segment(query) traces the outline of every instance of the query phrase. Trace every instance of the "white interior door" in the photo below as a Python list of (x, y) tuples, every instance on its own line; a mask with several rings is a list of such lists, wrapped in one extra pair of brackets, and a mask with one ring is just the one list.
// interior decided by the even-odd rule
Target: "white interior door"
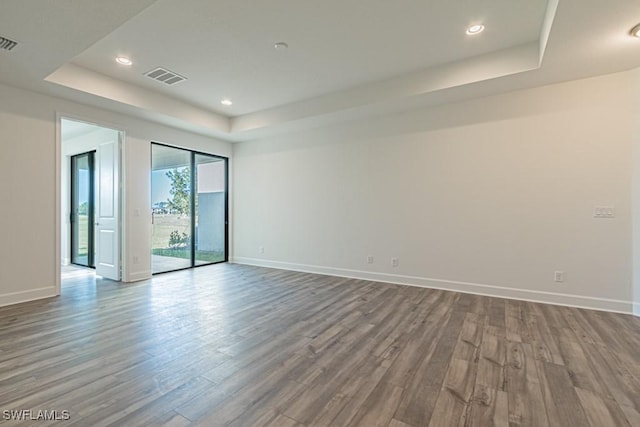
[(118, 281), (120, 280), (120, 227), (119, 223), (120, 203), (119, 189), (120, 141), (116, 140), (99, 144), (97, 151), (97, 185), (96, 210), (97, 214), (96, 233), (96, 274), (102, 277)]

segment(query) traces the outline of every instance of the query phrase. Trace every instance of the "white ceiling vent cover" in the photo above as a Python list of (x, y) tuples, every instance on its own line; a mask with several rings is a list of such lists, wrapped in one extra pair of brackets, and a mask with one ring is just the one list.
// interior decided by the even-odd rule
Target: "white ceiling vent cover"
[(15, 46), (19, 43), (15, 41), (4, 37), (0, 36), (0, 50), (2, 50), (11, 51)]
[(152, 79), (163, 83), (169, 85), (173, 85), (181, 82), (186, 80), (186, 78), (164, 68), (159, 67), (147, 72), (143, 74)]

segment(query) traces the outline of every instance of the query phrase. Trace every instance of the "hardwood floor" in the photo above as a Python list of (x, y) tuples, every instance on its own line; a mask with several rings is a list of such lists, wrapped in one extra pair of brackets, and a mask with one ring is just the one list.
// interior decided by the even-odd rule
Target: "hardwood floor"
[[(640, 426), (640, 319), (630, 316), (356, 280), (228, 264), (218, 265), (156, 276), (149, 281), (132, 284), (95, 280), (80, 271), (67, 274), (62, 297), (0, 309), (0, 416), (9, 425), (145, 426), (149, 425), (258, 426), (530, 426)], [(6, 420), (11, 410), (32, 410), (29, 418), (37, 418), (39, 410), (66, 412), (68, 421)]]

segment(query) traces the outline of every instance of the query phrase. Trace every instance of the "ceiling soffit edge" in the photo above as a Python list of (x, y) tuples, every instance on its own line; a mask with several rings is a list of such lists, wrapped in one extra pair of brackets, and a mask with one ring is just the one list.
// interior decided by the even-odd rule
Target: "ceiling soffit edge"
[(407, 97), (426, 96), (435, 92), (534, 70), (541, 66), (558, 5), (560, 0), (549, 0), (538, 39), (529, 43), (426, 69), (418, 72), (352, 88), (293, 103), (234, 117), (230, 117), (192, 105), (172, 97), (132, 84), (124, 82), (108, 76), (73, 64), (67, 63), (44, 79), (49, 82), (132, 107), (143, 112), (164, 115), (219, 136), (226, 136), (234, 140), (242, 133), (278, 125), (282, 123), (338, 114), (342, 111), (367, 107), (371, 105), (400, 100)]

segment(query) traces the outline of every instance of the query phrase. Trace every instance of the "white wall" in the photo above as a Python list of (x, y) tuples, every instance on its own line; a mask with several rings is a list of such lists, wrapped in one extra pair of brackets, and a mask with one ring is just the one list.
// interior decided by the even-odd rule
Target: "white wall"
[(630, 92), (633, 101), (632, 105), (633, 149), (633, 156), (634, 168), (632, 192), (633, 210), (633, 277), (633, 290), (634, 314), (640, 317), (640, 68), (631, 72), (632, 86)]
[[(57, 115), (74, 118), (125, 131), (125, 140), (123, 145), (124, 179), (124, 209), (123, 276), (125, 280), (137, 280), (150, 276), (150, 140), (230, 157), (232, 149), (229, 143), (186, 132), (123, 115), (7, 86), (0, 84), (0, 144), (2, 148), (0, 159), (0, 175), (2, 203), (0, 210), (0, 222), (3, 226), (0, 243), (0, 305), (55, 295), (61, 253), (56, 235), (60, 230), (60, 204), (58, 199), (60, 154), (56, 152), (58, 132)], [(132, 263), (135, 256), (139, 263)]]
[[(234, 147), (233, 181), (233, 254), (236, 261), (520, 298), (627, 311), (640, 293), (638, 275), (632, 276), (632, 192), (637, 193), (632, 151), (640, 145), (640, 106), (632, 107), (632, 96), (640, 94), (640, 70), (535, 89), (286, 136), (239, 144)], [(56, 189), (56, 114), (73, 117), (125, 131), (124, 153), (125, 205), (124, 226), (125, 280), (137, 280), (150, 275), (150, 173), (150, 140), (230, 157), (232, 149), (230, 144), (115, 113), (0, 85), (0, 180), (2, 187), (0, 262), (0, 305), (53, 295), (60, 256), (55, 230), (60, 226)], [(593, 219), (593, 206), (616, 206), (616, 219)], [(566, 271), (565, 284), (553, 283), (554, 270)], [(390, 267), (390, 257), (399, 257), (399, 267)], [(373, 265), (366, 264), (367, 254), (376, 257)]]
[[(272, 266), (534, 300), (630, 312), (632, 307), (631, 242), (632, 124), (629, 72), (534, 89), (285, 136), (237, 144), (234, 148), (234, 261), (243, 263)], [(616, 219), (594, 219), (594, 206), (615, 206)], [(567, 279), (561, 284), (553, 282), (556, 269), (564, 271)], [(398, 257), (399, 267), (391, 267), (390, 258)], [(374, 257), (374, 264), (366, 264), (368, 254)]]

